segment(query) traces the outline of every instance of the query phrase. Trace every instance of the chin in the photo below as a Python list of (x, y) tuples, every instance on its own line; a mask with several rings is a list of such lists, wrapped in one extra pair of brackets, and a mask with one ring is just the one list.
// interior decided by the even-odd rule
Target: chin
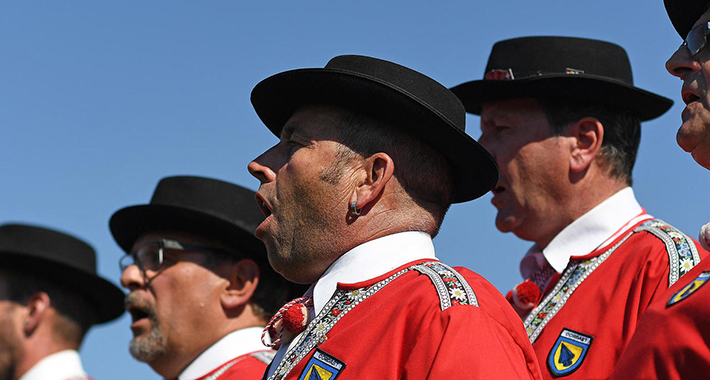
[(703, 147), (706, 149), (698, 149), (694, 150), (691, 154), (694, 160), (700, 165), (706, 169), (710, 170), (710, 147)]

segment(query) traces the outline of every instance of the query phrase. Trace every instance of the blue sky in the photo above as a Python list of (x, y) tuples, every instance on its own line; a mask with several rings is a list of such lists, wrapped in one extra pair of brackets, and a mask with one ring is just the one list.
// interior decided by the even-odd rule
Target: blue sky
[[(248, 97), (255, 83), (274, 73), (301, 67), (322, 67), (331, 57), (342, 54), (363, 54), (394, 61), (427, 74), (447, 86), (481, 78), (492, 45), (498, 40), (527, 35), (561, 35), (595, 38), (617, 43), (628, 49), (637, 86), (672, 98), (677, 104), (663, 117), (645, 123), (635, 174), (636, 197), (649, 212), (694, 236), (708, 217), (709, 175), (675, 144), (675, 134), (681, 118), (680, 82), (665, 72), (664, 62), (681, 42), (667, 18), (661, 0), (594, 1), (518, 0), (503, 2), (463, 1), (182, 1), (55, 1), (0, 2), (0, 127), (0, 221), (39, 224), (75, 234), (90, 242), (98, 251), (99, 273), (118, 283), (120, 250), (110, 235), (107, 222), (112, 213), (124, 206), (147, 203), (158, 180), (167, 175), (187, 174), (214, 177), (256, 189), (259, 183), (245, 170), (248, 162), (277, 141), (254, 114)], [(519, 281), (518, 260), (531, 244), (494, 229), (495, 210), (488, 195), (476, 201), (453, 206), (435, 243), (439, 257), (449, 264), (465, 266), (483, 275), (504, 292)], [(128, 353), (129, 317), (125, 315), (117, 321), (93, 328), (81, 351), (88, 373), (98, 380), (159, 378), (147, 365), (134, 361)], [(477, 117), (469, 116), (467, 130), (476, 139), (480, 134)]]

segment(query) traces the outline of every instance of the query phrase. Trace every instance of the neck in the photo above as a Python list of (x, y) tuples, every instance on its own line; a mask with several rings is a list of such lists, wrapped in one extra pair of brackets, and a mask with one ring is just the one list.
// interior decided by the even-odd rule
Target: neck
[(22, 357), (16, 368), (14, 379), (18, 379), (32, 368), (41, 360), (50, 355), (69, 349), (78, 350), (78, 347), (57, 342), (52, 338), (34, 337), (31, 341), (26, 344), (23, 350), (24, 355)]
[(560, 233), (563, 229), (583, 215), (606, 200), (619, 191), (627, 187), (626, 183), (618, 179), (604, 175), (585, 179), (576, 183), (570, 184), (570, 190), (565, 192), (566, 195), (556, 207), (559, 212), (556, 225), (549, 233), (534, 241), (538, 246), (544, 249), (556, 235)]

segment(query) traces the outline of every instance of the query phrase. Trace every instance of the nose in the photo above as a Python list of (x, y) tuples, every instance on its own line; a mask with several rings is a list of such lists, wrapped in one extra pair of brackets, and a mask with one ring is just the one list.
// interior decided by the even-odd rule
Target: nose
[[(672, 75), (684, 80), (684, 76), (690, 73), (700, 70), (701, 66), (700, 63), (691, 57), (690, 52), (685, 45), (681, 45), (666, 62), (666, 70)], [(702, 52), (698, 53), (702, 55)]]
[(134, 264), (127, 267), (123, 272), (121, 276), (121, 285), (126, 288), (132, 291), (140, 288), (144, 287), (145, 283), (145, 278), (143, 274), (136, 264)]
[(276, 147), (276, 145), (256, 158), (248, 164), (248, 170), (250, 174), (259, 180), (262, 184), (274, 181), (276, 178), (276, 173), (274, 169), (273, 160), (271, 156), (273, 156), (273, 152)]

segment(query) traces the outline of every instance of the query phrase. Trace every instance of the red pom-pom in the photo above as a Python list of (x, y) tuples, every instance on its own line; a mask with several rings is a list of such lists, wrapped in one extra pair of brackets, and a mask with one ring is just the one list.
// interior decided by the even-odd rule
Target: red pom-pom
[(526, 280), (515, 287), (516, 295), (519, 302), (524, 305), (535, 304), (540, 296), (540, 291), (537, 285), (530, 281)]
[(507, 292), (506, 296), (505, 296), (508, 302), (512, 303), (513, 301), (513, 291), (511, 290)]
[(304, 330), (308, 323), (308, 309), (302, 304), (295, 304), (288, 309), (284, 314), (283, 319), (283, 325), (286, 330), (292, 333), (297, 334)]

